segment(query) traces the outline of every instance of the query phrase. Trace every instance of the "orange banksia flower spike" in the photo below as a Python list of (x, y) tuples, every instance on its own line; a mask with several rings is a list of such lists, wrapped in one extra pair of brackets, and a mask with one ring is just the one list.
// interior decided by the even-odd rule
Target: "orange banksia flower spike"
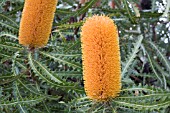
[(119, 44), (118, 33), (117, 28), (113, 21), (113, 20), (106, 16), (99, 16), (95, 15), (95, 16), (88, 18), (82, 27), (81, 37), (82, 47), (83, 70), (83, 75), (85, 91), (88, 97), (91, 99), (98, 101), (106, 101), (119, 95), (121, 88), (121, 72), (120, 55)]
[(46, 45), (48, 41), (50, 33), (51, 33), (52, 24), (54, 16), (54, 13), (56, 9), (56, 7), (58, 0), (25, 0), (24, 8), (22, 13), (21, 24), (20, 22), (19, 39), (19, 43), (23, 45), (31, 48), (35, 48), (42, 47)]

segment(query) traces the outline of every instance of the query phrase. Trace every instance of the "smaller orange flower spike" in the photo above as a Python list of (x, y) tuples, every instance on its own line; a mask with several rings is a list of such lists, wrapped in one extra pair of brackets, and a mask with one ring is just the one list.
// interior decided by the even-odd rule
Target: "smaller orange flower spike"
[(25, 0), (24, 8), (23, 11), (20, 25), (19, 36), (19, 43), (25, 46), (36, 48), (45, 46), (47, 44), (49, 37), (49, 36), (51, 32), (52, 24), (54, 16), (54, 13), (56, 9), (56, 7), (58, 0)]
[(118, 33), (117, 28), (113, 21), (113, 20), (106, 16), (99, 16), (95, 15), (95, 16), (88, 18), (82, 27), (81, 37), (82, 47), (83, 70), (83, 75), (85, 90), (86, 93), (89, 98), (98, 101), (106, 101), (119, 95), (121, 88), (121, 70), (120, 57), (119, 44)]

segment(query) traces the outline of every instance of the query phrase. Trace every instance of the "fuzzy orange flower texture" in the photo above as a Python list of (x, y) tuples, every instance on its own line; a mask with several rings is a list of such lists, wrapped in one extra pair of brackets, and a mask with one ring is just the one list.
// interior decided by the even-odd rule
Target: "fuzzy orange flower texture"
[(25, 0), (24, 8), (22, 13), (21, 24), (20, 22), (19, 39), (19, 43), (23, 45), (28, 47), (32, 47), (36, 48), (45, 46), (47, 44), (49, 37), (49, 36), (51, 32), (52, 24), (54, 16), (54, 13), (56, 9), (56, 7), (58, 0)]
[(121, 72), (120, 55), (119, 44), (118, 33), (117, 28), (113, 21), (113, 20), (106, 16), (99, 16), (95, 15), (95, 16), (88, 18), (82, 27), (81, 37), (82, 47), (83, 68), (83, 76), (85, 89), (87, 96), (91, 99), (98, 101), (106, 101), (119, 95), (121, 88)]

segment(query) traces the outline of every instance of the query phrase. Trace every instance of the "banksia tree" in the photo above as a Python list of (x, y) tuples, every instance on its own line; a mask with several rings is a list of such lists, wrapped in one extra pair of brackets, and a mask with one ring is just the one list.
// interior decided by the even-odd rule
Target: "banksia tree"
[(27, 46), (31, 48), (35, 48), (42, 47), (47, 44), (51, 30), (53, 20), (54, 16), (54, 14), (58, 0), (25, 0), (24, 8), (23, 10), (22, 17), (20, 25), (19, 36), (19, 43), (25, 46)]
[(86, 93), (89, 98), (98, 101), (106, 101), (119, 95), (119, 94), (121, 87), (121, 74), (120, 59), (119, 42), (117, 28), (113, 21), (109, 17), (103, 16), (95, 16), (88, 18), (82, 27), (81, 37), (82, 47), (83, 68), (83, 76), (85, 88)]

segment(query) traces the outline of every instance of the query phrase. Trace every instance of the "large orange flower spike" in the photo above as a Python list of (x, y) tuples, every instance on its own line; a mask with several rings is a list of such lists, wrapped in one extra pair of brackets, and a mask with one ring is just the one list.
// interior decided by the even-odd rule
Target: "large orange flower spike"
[(81, 37), (82, 47), (83, 68), (83, 76), (85, 88), (86, 93), (89, 98), (98, 101), (106, 101), (119, 95), (121, 88), (121, 70), (120, 57), (119, 44), (118, 33), (117, 28), (113, 21), (113, 20), (106, 16), (99, 16), (95, 15), (95, 16), (88, 18), (82, 27)]

